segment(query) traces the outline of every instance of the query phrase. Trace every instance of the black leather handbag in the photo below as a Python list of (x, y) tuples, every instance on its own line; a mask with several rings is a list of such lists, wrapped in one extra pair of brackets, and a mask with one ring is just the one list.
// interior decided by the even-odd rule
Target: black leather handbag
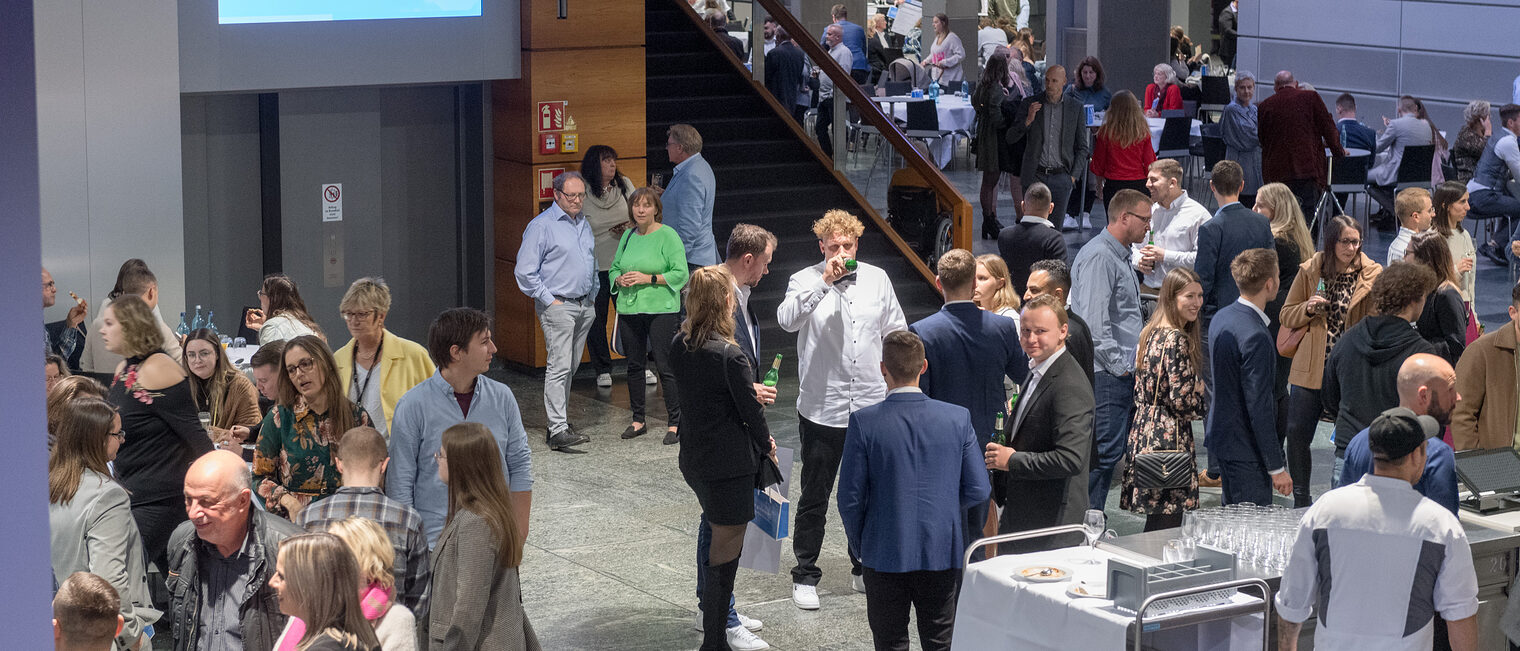
[(1158, 450), (1136, 455), (1132, 461), (1133, 471), (1133, 487), (1143, 489), (1171, 489), (1188, 487), (1193, 478), (1195, 461), (1189, 452), (1178, 450)]

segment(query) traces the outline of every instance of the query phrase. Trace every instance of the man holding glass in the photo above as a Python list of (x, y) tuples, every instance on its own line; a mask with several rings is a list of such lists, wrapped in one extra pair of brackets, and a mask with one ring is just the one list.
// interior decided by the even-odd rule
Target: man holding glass
[[(1004, 470), (1004, 505), (998, 533), (1005, 534), (1080, 522), (1088, 508), (1087, 485), (1088, 456), (1091, 449), (1095, 403), (1093, 389), (1080, 365), (1066, 352), (1067, 316), (1063, 303), (1051, 295), (1038, 295), (1025, 304), (1020, 319), (1020, 344), (1029, 359), (1030, 371), (1028, 380), (1014, 402), (1012, 418), (994, 441), (985, 446), (984, 463), (989, 470)], [(1075, 545), (1070, 536), (1056, 536), (999, 545), (998, 553), (1024, 553)]]

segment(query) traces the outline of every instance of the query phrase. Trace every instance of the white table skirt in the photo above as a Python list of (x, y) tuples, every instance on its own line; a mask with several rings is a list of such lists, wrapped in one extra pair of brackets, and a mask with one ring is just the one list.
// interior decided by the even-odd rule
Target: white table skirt
[[(1153, 148), (1154, 151), (1159, 151), (1161, 135), (1164, 128), (1165, 122), (1165, 118), (1152, 118), (1146, 117), (1150, 129)], [(1190, 122), (1190, 138), (1201, 138), (1201, 121), (1193, 118)]]
[[(968, 99), (947, 94), (941, 96), (936, 103), (939, 129), (943, 131), (961, 131), (970, 132), (975, 123), (975, 112)], [(929, 147), (936, 165), (943, 169), (953, 157), (955, 137), (941, 137), (929, 141)], [(907, 118), (907, 101), (897, 101), (888, 103), (892, 108), (892, 115), (897, 119), (905, 122)], [(887, 103), (888, 98), (877, 98), (878, 103)]]
[[(1112, 601), (1092, 598), (1074, 599), (1064, 593), (1071, 582), (1031, 583), (1012, 578), (1013, 569), (1032, 564), (1056, 564), (1073, 570), (1079, 580), (1106, 582), (1107, 560), (1115, 555), (1098, 549), (1099, 564), (1085, 565), (1079, 563), (1089, 552), (1080, 547), (1020, 555), (997, 557), (971, 566), (965, 575), (958, 602), (952, 646), (955, 651), (1003, 651), (1010, 649), (1040, 651), (1123, 650), (1128, 643), (1128, 626), (1134, 619), (1133, 613), (1116, 608)], [(1225, 651), (1256, 651), (1261, 645), (1263, 623), (1260, 614), (1255, 614), (1147, 634), (1147, 644), (1163, 649)], [(1239, 594), (1234, 597), (1237, 603), (1259, 602), (1255, 597)]]

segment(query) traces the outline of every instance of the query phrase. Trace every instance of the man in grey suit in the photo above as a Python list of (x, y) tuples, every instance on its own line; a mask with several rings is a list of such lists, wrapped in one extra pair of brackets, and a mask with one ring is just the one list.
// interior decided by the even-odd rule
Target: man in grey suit
[(1398, 117), (1390, 121), (1385, 118), (1385, 129), (1376, 139), (1374, 164), (1368, 173), (1368, 193), (1390, 214), (1394, 214), (1394, 190), (1398, 169), (1402, 161), (1405, 148), (1411, 146), (1431, 145), (1433, 141), (1433, 131), (1429, 123), (1417, 117), (1418, 108), (1412, 97), (1405, 96), (1398, 101)]
[(1051, 191), (1054, 222), (1063, 219), (1078, 174), (1085, 174), (1091, 149), (1083, 105), (1075, 100), (1067, 101), (1064, 96), (1066, 72), (1063, 66), (1055, 65), (1047, 69), (1045, 77), (1045, 94), (1030, 96), (1022, 101), (1007, 135), (1008, 142), (1013, 145), (1025, 139), (1026, 144), (1021, 170), (1021, 179), (1024, 187), (1031, 187), (1036, 183), (1044, 183)]

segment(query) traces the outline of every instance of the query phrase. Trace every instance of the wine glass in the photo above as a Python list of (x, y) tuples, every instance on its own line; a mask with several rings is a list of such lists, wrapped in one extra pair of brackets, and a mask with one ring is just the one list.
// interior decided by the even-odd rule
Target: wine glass
[(1097, 564), (1095, 545), (1106, 529), (1106, 515), (1104, 511), (1095, 509), (1089, 509), (1084, 513), (1083, 532), (1090, 550), (1089, 558), (1085, 564)]

